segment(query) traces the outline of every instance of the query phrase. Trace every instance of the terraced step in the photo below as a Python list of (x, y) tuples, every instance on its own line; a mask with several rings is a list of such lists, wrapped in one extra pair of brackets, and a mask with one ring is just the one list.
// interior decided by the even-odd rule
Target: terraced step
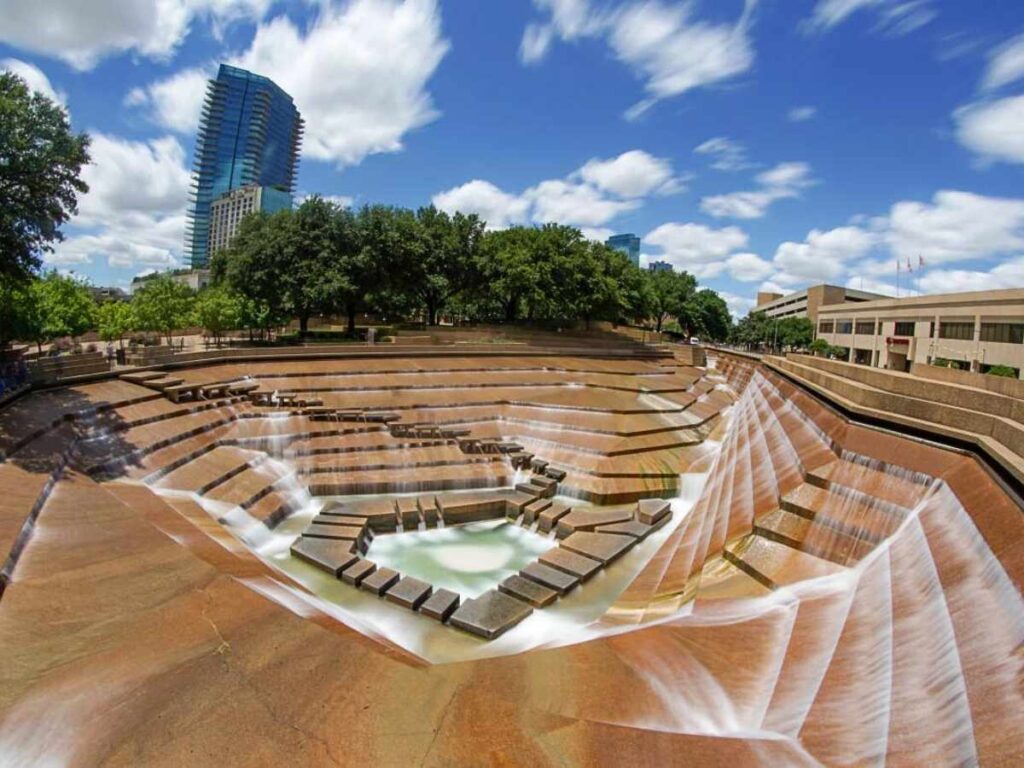
[(917, 505), (927, 491), (927, 485), (900, 476), (892, 471), (888, 472), (851, 461), (842, 459), (808, 471), (808, 482), (825, 489), (840, 486), (855, 490), (905, 508), (911, 509)]
[(748, 535), (726, 547), (722, 554), (727, 560), (770, 589), (805, 580), (831, 575), (843, 570), (842, 566), (780, 543), (758, 535)]
[(754, 532), (764, 537), (842, 565), (847, 565), (860, 560), (874, 548), (874, 542), (851, 536), (837, 529), (828, 527), (783, 509), (778, 509), (755, 521)]
[(806, 482), (782, 498), (781, 505), (783, 509), (830, 526), (846, 534), (877, 543), (894, 533), (906, 516), (907, 510), (882, 501), (840, 489), (824, 489)]
[(230, 447), (217, 447), (165, 475), (156, 483), (160, 487), (170, 489), (193, 492), (202, 495), (208, 492), (218, 485), (249, 468), (250, 462), (260, 455)]

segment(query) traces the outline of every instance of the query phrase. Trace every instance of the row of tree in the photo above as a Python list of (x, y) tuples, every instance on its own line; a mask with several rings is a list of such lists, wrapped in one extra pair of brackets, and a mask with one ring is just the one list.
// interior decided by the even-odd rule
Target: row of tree
[(213, 255), (213, 279), (251, 302), (266, 328), (278, 326), (287, 318), (298, 317), (301, 334), (306, 332), (310, 318), (320, 315), (346, 315), (352, 332), (359, 312), (374, 312), (388, 319), (418, 317), (431, 326), (443, 315), (459, 321), (529, 321), (556, 324), (601, 320), (645, 323), (651, 318), (659, 332), (670, 318), (675, 318), (681, 333), (725, 341), (732, 323), (725, 303), (713, 290), (697, 290), (696, 280), (689, 273), (642, 271), (620, 252), (585, 238), (577, 228), (554, 224), (489, 231), (477, 215), (451, 214), (429, 207), (412, 210), (378, 205), (352, 210), (314, 196), (293, 210), (252, 214), (243, 219), (230, 248)]
[(752, 311), (733, 326), (729, 338), (731, 343), (751, 349), (807, 349), (814, 339), (815, 331), (813, 323), (806, 317), (770, 318), (763, 312)]

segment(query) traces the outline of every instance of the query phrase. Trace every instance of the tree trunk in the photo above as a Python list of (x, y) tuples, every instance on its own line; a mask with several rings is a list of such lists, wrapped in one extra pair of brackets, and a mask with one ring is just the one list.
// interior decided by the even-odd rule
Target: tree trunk
[(299, 333), (300, 338), (304, 338), (307, 334), (308, 330), (309, 315), (307, 311), (299, 314), (299, 320), (300, 324)]
[(437, 326), (437, 317), (436, 315), (437, 311), (436, 307), (432, 301), (428, 301), (426, 306), (427, 310), (427, 318), (429, 326)]
[(356, 312), (354, 307), (349, 307), (347, 311), (348, 322), (347, 325), (347, 332), (350, 336), (354, 336), (356, 328), (355, 320)]
[(510, 298), (505, 304), (505, 319), (509, 322), (514, 322), (516, 318), (516, 314), (517, 302), (516, 298)]
[(656, 330), (659, 334), (662, 331), (663, 315), (659, 313), (657, 316)]

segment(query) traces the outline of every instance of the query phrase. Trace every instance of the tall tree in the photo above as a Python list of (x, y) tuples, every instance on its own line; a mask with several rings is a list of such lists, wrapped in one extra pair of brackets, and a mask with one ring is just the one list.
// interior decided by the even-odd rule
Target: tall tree
[(282, 252), (284, 267), (279, 276), (288, 304), (299, 320), (300, 336), (307, 333), (309, 320), (312, 315), (337, 308), (337, 290), (342, 277), (336, 266), (337, 221), (338, 207), (317, 195), (307, 199), (295, 210), (285, 229), (286, 234)]
[(689, 305), (696, 293), (696, 279), (687, 272), (677, 272), (673, 270), (647, 271), (646, 277), (651, 297), (651, 313), (655, 320), (656, 330), (660, 332), (664, 323), (671, 317), (679, 318), (680, 326), (686, 327), (689, 317)]
[(696, 325), (703, 337), (713, 341), (724, 341), (728, 338), (731, 331), (732, 321), (726, 302), (713, 290), (705, 288), (696, 293), (691, 302)]
[(11, 73), (0, 73), (0, 274), (21, 280), (40, 267), (40, 253), (52, 250), (53, 243), (63, 238), (59, 229), (77, 210), (78, 196), (88, 191), (88, 187), (80, 178), (81, 167), (89, 162), (88, 135), (72, 133), (66, 111), (39, 92), (31, 93), (22, 79)]
[(0, 274), (0, 359), (4, 356), (8, 345), (14, 340), (42, 342), (42, 322), (38, 304), (33, 294), (31, 284), (4, 274)]
[(429, 325), (436, 325), (438, 312), (444, 309), (448, 301), (461, 291), (470, 290), (477, 279), (476, 269), (484, 231), (484, 223), (476, 214), (466, 215), (458, 212), (451, 216), (431, 206), (420, 208), (416, 215), (424, 241), (423, 253), (418, 263), (410, 262), (405, 265), (406, 286), (409, 293), (418, 298), (423, 307)]
[(480, 286), (483, 294), (499, 304), (506, 321), (516, 321), (524, 303), (540, 289), (535, 251), (538, 229), (517, 226), (504, 230), (486, 233), (479, 253), (477, 270), (481, 277)]
[(225, 331), (237, 329), (241, 326), (243, 310), (241, 297), (232, 291), (225, 285), (211, 285), (202, 290), (195, 299), (195, 316), (200, 326), (213, 335), (215, 344), (219, 345), (221, 336)]
[(147, 281), (134, 295), (133, 306), (138, 325), (145, 330), (156, 331), (166, 336), (169, 344), (173, 344), (173, 331), (189, 326), (193, 322), (194, 295), (190, 287), (173, 279), (170, 275), (164, 274)]
[(106, 341), (119, 341), (119, 346), (123, 347), (123, 339), (134, 329), (135, 319), (133, 308), (129, 302), (123, 301), (109, 301), (97, 306), (97, 328), (100, 338)]
[(32, 296), (37, 305), (41, 321), (40, 336), (42, 340), (47, 341), (66, 336), (76, 337), (95, 327), (96, 315), (96, 305), (86, 285), (73, 277), (61, 275), (54, 270), (32, 283)]

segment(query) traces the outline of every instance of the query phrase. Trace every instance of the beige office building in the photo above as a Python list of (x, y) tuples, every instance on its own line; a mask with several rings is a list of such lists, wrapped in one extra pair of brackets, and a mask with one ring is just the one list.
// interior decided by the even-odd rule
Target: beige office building
[(210, 203), (209, 234), (207, 253), (212, 256), (218, 251), (229, 247), (241, 221), (247, 214), (260, 211), (272, 212), (291, 206), (290, 194), (275, 189), (256, 185), (248, 185), (231, 190)]
[(1006, 366), (1017, 369), (1019, 377), (1024, 369), (1024, 288), (1004, 290), (945, 294), (823, 306), (818, 309), (817, 336), (831, 344), (849, 349), (849, 361), (892, 370), (908, 371), (913, 363), (930, 364), (937, 359), (947, 360), (967, 370), (985, 372), (992, 366)]
[(768, 318), (777, 319), (792, 317), (806, 317), (816, 323), (818, 310), (823, 305), (839, 304), (846, 302), (863, 302), (887, 297), (882, 295), (833, 285), (821, 284), (787, 295), (761, 291), (757, 295), (757, 304), (754, 311), (763, 312)]

